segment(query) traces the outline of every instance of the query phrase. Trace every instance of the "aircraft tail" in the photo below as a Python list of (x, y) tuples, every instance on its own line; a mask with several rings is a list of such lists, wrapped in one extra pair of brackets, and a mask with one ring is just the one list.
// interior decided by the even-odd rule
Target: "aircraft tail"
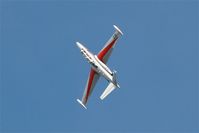
[(119, 84), (117, 82), (117, 74), (116, 76), (117, 71), (113, 70), (113, 82), (116, 86), (116, 87), (120, 88)]
[(100, 97), (101, 101), (102, 100), (108, 96), (111, 92), (117, 88), (121, 88), (120, 87), (116, 80), (116, 71), (113, 71), (113, 82), (110, 82), (106, 89), (105, 90)]
[(111, 81), (105, 90), (100, 97), (101, 101), (102, 100), (110, 94), (116, 87)]

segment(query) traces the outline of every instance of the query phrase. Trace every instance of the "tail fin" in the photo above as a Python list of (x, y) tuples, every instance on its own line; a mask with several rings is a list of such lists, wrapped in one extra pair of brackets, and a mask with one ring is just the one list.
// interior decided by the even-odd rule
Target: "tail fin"
[(113, 83), (119, 88), (120, 88), (119, 84), (117, 82), (117, 76), (116, 75), (117, 71), (115, 70), (113, 70)]
[(116, 88), (118, 87), (116, 86), (111, 82), (109, 84), (103, 93), (100, 97), (101, 101), (102, 100), (106, 97)]
[(105, 90), (100, 97), (101, 101), (102, 100), (110, 94), (114, 89), (119, 88), (120, 88), (119, 84), (117, 83), (116, 74), (117, 71), (114, 70), (113, 73), (113, 80), (112, 78), (113, 82), (110, 82), (106, 89)]

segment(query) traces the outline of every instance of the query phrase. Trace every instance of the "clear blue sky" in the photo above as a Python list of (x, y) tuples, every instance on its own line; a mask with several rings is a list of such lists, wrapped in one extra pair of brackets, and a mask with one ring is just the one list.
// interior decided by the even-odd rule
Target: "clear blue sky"
[[(199, 3), (196, 1), (163, 1), (159, 2), (155, 0), (144, 1), (124, 1), (95, 2), (87, 1), (87, 2), (59, 0), (57, 1), (51, 0), (23, 1), (5, 0), (0, 2), (0, 22), (1, 26), (0, 43), (0, 68), (1, 72), (0, 87), (0, 108), (1, 113), (0, 122), (0, 132), (6, 133), (9, 132), (65, 132), (113, 132), (150, 133), (154, 132), (185, 133), (194, 133), (199, 132), (199, 95), (198, 91), (199, 87), (198, 55), (199, 33)], [(102, 101), (99, 98), (101, 94), (107, 85), (107, 81), (101, 78), (95, 88), (87, 106), (89, 110), (84, 110), (76, 101), (77, 98), (81, 98), (87, 79), (89, 70), (89, 66), (77, 48), (75, 42), (79, 41), (86, 45), (87, 48), (94, 53), (98, 53), (112, 34), (114, 30), (112, 26), (114, 24), (120, 27), (124, 34), (118, 42), (108, 63), (111, 69), (116, 69), (118, 72), (118, 80), (121, 88), (113, 92), (106, 100)]]

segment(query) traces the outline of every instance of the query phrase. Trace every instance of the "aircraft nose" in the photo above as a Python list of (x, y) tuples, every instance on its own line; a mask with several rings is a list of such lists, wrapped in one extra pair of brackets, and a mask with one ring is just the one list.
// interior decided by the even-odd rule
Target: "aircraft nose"
[(83, 49), (84, 47), (81, 43), (77, 42), (76, 43), (79, 49)]

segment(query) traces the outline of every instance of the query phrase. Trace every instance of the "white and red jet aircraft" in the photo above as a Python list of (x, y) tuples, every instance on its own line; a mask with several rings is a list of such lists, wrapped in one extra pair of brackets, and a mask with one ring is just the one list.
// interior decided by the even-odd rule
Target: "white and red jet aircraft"
[(106, 79), (108, 80), (109, 84), (107, 88), (105, 90), (100, 97), (101, 101), (102, 100), (108, 95), (116, 88), (120, 88), (116, 80), (116, 71), (113, 71), (113, 72), (108, 68), (106, 64), (112, 52), (118, 38), (123, 34), (122, 32), (117, 26), (113, 25), (114, 29), (115, 27), (115, 31), (114, 33), (105, 45), (103, 49), (96, 55), (93, 54), (86, 48), (81, 44), (78, 42), (76, 42), (76, 43), (80, 50), (82, 54), (87, 60), (90, 65), (91, 63), (91, 68), (89, 76), (84, 92), (82, 99), (82, 100), (77, 99), (78, 102), (86, 109), (87, 109), (86, 106), (85, 106), (88, 100), (88, 99), (92, 92), (94, 87), (100, 76), (102, 76)]

